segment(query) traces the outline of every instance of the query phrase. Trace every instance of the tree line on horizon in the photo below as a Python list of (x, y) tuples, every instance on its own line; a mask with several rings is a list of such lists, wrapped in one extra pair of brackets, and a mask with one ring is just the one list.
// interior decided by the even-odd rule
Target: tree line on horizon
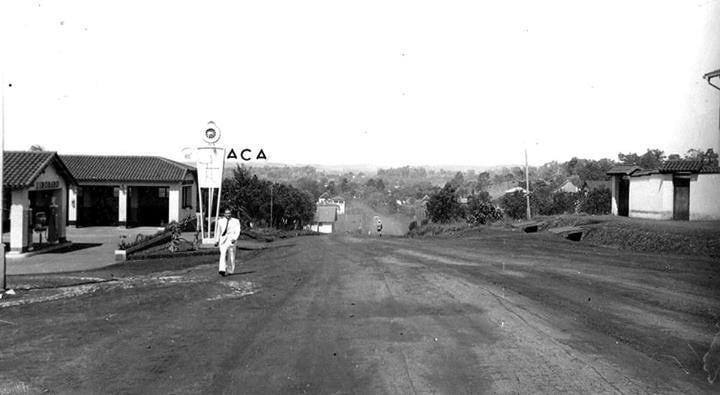
[[(474, 170), (452, 172), (445, 170), (429, 170), (422, 167), (407, 166), (396, 168), (379, 169), (375, 175), (358, 172), (331, 172), (319, 171), (311, 166), (276, 166), (254, 167), (240, 165), (227, 177), (223, 186), (223, 200), (252, 222), (284, 228), (300, 227), (310, 222), (315, 211), (315, 203), (322, 197), (330, 198), (339, 197), (348, 201), (359, 200), (384, 215), (402, 214), (411, 217), (416, 214), (417, 205), (427, 203), (429, 217), (438, 223), (470, 217), (470, 222), (479, 223), (497, 219), (499, 211), (512, 218), (522, 218), (526, 214), (524, 193), (504, 194), (506, 190), (518, 186), (525, 188), (525, 168), (520, 166), (505, 167), (479, 172)], [(658, 149), (649, 149), (644, 153), (619, 153), (617, 160), (605, 158), (597, 160), (574, 157), (564, 162), (553, 161), (528, 168), (533, 215), (548, 215), (569, 212), (610, 213), (610, 190), (590, 191), (583, 196), (556, 192), (559, 186), (568, 179), (580, 188), (586, 181), (608, 181), (607, 171), (616, 165), (634, 165), (646, 169), (656, 168), (665, 160), (685, 159), (698, 160), (712, 166), (717, 166), (719, 155), (712, 150), (690, 149), (684, 155), (668, 154)], [(270, 189), (274, 191), (272, 224), (270, 218)], [(447, 207), (435, 202), (445, 202)]]

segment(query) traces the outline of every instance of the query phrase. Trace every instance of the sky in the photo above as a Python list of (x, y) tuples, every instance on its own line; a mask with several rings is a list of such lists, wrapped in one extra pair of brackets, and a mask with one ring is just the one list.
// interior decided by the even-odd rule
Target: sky
[(202, 145), (201, 134), (209, 121), (215, 121), (222, 133), (222, 144), (237, 149), (263, 150), (269, 162), (294, 164), (451, 165), (485, 166), (522, 163), (526, 147), (531, 165), (577, 157), (617, 159), (618, 152), (641, 152), (655, 147), (670, 153), (683, 153), (692, 148), (720, 148), (720, 92), (710, 87), (701, 75), (720, 68), (720, 0), (630, 1), (386, 1), (133, 1), (1, 0), (0, 5), (0, 62), (5, 98), (5, 149), (24, 150), (35, 144), (62, 154), (158, 155), (182, 161), (184, 148)]

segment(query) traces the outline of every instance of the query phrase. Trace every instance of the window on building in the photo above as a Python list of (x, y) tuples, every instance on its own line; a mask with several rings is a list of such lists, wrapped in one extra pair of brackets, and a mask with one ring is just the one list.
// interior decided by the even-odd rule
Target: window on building
[(182, 207), (192, 207), (192, 186), (183, 186), (182, 189)]
[(159, 189), (158, 187), (158, 197), (161, 198), (167, 198), (168, 194), (168, 188), (164, 187), (160, 187)]

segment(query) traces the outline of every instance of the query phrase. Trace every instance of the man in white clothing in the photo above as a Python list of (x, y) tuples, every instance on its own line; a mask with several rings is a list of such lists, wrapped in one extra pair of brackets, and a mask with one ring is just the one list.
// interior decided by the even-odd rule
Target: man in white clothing
[[(215, 246), (219, 246), (220, 252), (219, 269), (219, 273), (221, 276), (225, 276), (229, 273), (233, 273), (235, 264), (235, 255), (236, 243), (241, 231), (241, 226), (239, 220), (235, 218), (232, 218), (232, 213), (230, 209), (226, 209), (224, 212), (224, 217), (219, 219), (217, 228), (216, 241)], [(230, 260), (230, 264), (226, 266), (227, 255), (229, 255)]]

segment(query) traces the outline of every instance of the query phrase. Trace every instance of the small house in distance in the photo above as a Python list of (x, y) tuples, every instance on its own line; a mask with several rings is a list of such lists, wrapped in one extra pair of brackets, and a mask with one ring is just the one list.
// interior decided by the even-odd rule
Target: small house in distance
[(321, 196), (318, 200), (318, 205), (335, 205), (337, 208), (337, 214), (341, 215), (345, 214), (345, 202), (344, 198), (340, 197), (336, 197), (330, 198), (326, 196)]
[(310, 226), (310, 230), (315, 231), (321, 233), (333, 233), (336, 220), (337, 222), (337, 206), (333, 205), (327, 205), (323, 206), (317, 206), (316, 212), (314, 217), (313, 222)]
[(577, 181), (573, 179), (568, 179), (562, 183), (556, 190), (555, 192), (576, 193), (582, 190), (580, 186), (578, 186), (578, 181)]
[(720, 220), (720, 206), (717, 202), (717, 198), (720, 194), (720, 167), (708, 165), (699, 160), (670, 160), (662, 163), (658, 169), (643, 170), (636, 166), (618, 166), (610, 170), (607, 174), (613, 177), (612, 188), (612, 213), (616, 215), (642, 218), (668, 220)]

